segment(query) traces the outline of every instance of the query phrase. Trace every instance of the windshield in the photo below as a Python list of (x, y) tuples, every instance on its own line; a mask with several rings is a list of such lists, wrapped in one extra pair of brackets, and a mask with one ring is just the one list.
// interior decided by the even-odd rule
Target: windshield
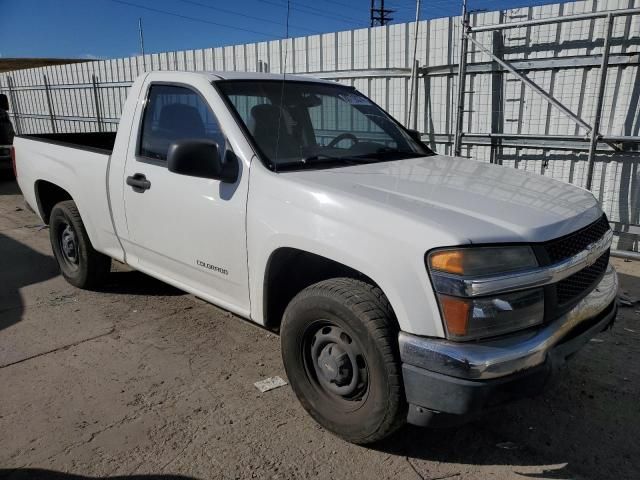
[(426, 146), (416, 141), (385, 112), (356, 90), (346, 86), (312, 82), (268, 80), (221, 81), (216, 84), (232, 105), (266, 161), (274, 171), (310, 167), (327, 167), (411, 158), (434, 154)]

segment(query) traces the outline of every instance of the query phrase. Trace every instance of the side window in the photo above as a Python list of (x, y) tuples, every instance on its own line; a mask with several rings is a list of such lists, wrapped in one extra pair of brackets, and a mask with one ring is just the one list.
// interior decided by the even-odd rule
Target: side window
[(173, 142), (184, 139), (205, 139), (217, 142), (222, 157), (225, 146), (225, 140), (219, 125), (218, 121), (204, 99), (198, 94), (189, 88), (167, 85), (152, 85), (149, 92), (143, 119), (138, 155), (162, 161), (166, 160), (169, 147)]

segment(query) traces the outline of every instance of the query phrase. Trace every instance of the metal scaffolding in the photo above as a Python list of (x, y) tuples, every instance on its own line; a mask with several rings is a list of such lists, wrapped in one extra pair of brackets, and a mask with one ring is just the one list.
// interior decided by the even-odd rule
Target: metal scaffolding
[[(572, 142), (572, 149), (578, 148), (575, 142), (588, 142), (588, 163), (586, 189), (592, 190), (594, 165), (596, 152), (601, 143), (608, 145), (615, 151), (622, 151), (628, 144), (640, 145), (640, 136), (609, 136), (601, 134), (600, 127), (608, 69), (611, 64), (610, 46), (615, 18), (640, 14), (640, 8), (633, 8), (581, 14), (480, 26), (471, 26), (467, 3), (463, 0), (461, 20), (461, 37), (459, 49), (457, 112), (453, 144), (454, 155), (461, 155), (463, 143), (474, 145), (487, 144), (483, 139), (489, 139), (492, 150), (491, 159), (496, 157), (494, 149), (500, 147), (503, 139), (523, 141), (520, 146), (531, 146), (535, 148), (543, 148), (542, 144), (534, 145), (526, 143), (536, 139), (545, 142), (544, 149), (565, 149), (567, 142)], [(592, 119), (589, 123), (545, 89), (529, 78), (525, 72), (539, 68), (556, 68), (577, 66), (579, 61), (583, 65), (597, 65), (594, 56), (587, 58), (546, 59), (534, 61), (517, 61), (509, 62), (484, 45), (476, 38), (476, 34), (483, 32), (501, 32), (508, 29), (546, 25), (595, 19), (605, 19), (606, 24), (602, 51), (599, 64), (600, 73), (596, 95), (596, 108)], [(473, 44), (477, 50), (489, 56), (501, 69), (500, 73), (508, 72), (581, 127), (587, 131), (585, 136), (567, 135), (534, 135), (517, 133), (507, 134), (500, 132), (494, 132), (479, 134), (464, 131), (465, 96), (466, 78), (469, 72), (469, 67), (478, 65), (468, 63), (469, 43)], [(629, 61), (626, 59), (616, 59), (616, 64)]]

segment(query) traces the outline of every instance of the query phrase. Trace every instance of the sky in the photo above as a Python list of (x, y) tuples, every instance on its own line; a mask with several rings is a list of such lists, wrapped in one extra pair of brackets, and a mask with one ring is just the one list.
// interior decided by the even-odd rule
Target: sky
[[(0, 0), (0, 57), (23, 57), (89, 58), (94, 59), (125, 57), (140, 54), (138, 19), (142, 18), (145, 53), (213, 47), (283, 38), (286, 34), (287, 0), (8, 0)], [(368, 27), (370, 0), (291, 0), (289, 16), (289, 36), (298, 36)], [(460, 14), (462, 0), (422, 0), (421, 19), (444, 17)], [(539, 0), (468, 0), (469, 9), (490, 10), (558, 2)], [(395, 9), (392, 23), (413, 21), (415, 14), (415, 0), (385, 0), (385, 8)]]

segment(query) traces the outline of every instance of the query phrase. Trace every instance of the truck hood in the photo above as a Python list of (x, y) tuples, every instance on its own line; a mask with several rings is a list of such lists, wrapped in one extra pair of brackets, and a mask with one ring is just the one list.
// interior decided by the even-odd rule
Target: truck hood
[(377, 206), (382, 223), (386, 214), (401, 215), (449, 234), (459, 243), (536, 242), (549, 240), (572, 232), (598, 219), (603, 214), (593, 194), (583, 189), (537, 174), (511, 168), (455, 157), (436, 155), (427, 157), (320, 170), (309, 170), (288, 173), (313, 189), (331, 197), (334, 202), (362, 201), (371, 206)]

